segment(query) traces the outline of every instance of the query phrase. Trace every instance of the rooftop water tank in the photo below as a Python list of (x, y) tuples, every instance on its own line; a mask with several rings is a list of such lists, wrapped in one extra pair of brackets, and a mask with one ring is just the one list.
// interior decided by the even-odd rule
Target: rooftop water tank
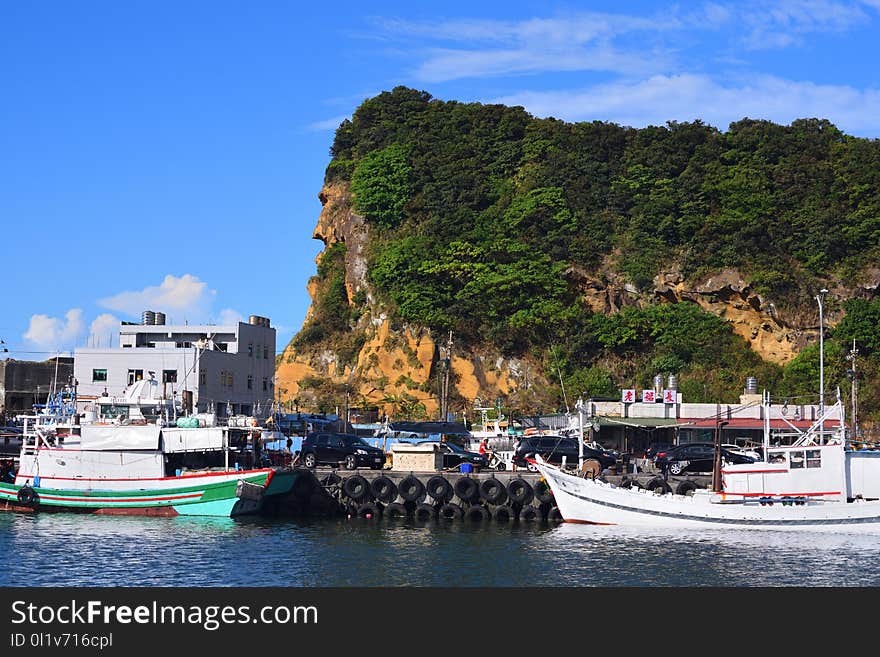
[(758, 394), (758, 385), (757, 378), (753, 376), (746, 377), (746, 385), (745, 390), (746, 394)]
[(677, 390), (677, 375), (669, 375), (667, 381), (667, 388), (671, 390)]
[(662, 394), (663, 386), (663, 378), (662, 374), (656, 374), (653, 379), (653, 384), (654, 392), (658, 395)]

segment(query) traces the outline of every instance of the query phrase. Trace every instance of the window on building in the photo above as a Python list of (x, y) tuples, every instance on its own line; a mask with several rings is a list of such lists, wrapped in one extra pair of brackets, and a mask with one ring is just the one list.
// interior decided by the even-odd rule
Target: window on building
[(233, 373), (228, 371), (227, 376), (227, 384), (229, 388), (233, 388)]
[(92, 369), (92, 382), (107, 382), (107, 369)]
[(263, 357), (264, 359), (268, 359), (268, 346), (266, 345), (264, 345), (263, 350)]
[(215, 350), (223, 352), (227, 352), (228, 348), (228, 344), (226, 343), (215, 342)]
[(180, 342), (176, 342), (176, 347), (179, 348), (190, 348), (192, 347), (192, 343), (188, 341), (184, 341)]
[(247, 388), (248, 390), (252, 390), (253, 384), (253, 377), (252, 375), (248, 375), (247, 380)]
[(128, 369), (128, 384), (130, 385), (137, 381), (143, 380), (143, 369)]
[(177, 383), (177, 370), (163, 370), (163, 383)]
[(253, 343), (249, 343), (248, 348), (248, 355), (249, 357), (253, 357)]
[(264, 377), (263, 379), (262, 386), (263, 391), (267, 391), (268, 387), (268, 379)]
[(204, 369), (200, 369), (199, 372), (199, 384), (202, 385), (206, 385), (206, 370)]

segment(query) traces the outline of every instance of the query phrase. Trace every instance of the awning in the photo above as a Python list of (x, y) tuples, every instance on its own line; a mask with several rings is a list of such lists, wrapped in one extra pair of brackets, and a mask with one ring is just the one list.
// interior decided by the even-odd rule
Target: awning
[[(628, 418), (608, 416), (593, 416), (592, 421), (598, 420), (600, 428), (604, 426), (613, 427), (622, 427), (620, 426), (651, 430), (659, 428), (672, 428), (682, 425), (682, 421), (675, 418), (658, 418), (654, 417), (644, 418)], [(585, 428), (589, 425), (585, 419)]]

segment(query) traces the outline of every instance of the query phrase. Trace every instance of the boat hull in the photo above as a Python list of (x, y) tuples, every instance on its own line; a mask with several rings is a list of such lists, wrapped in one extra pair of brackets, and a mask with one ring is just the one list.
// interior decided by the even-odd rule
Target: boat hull
[(565, 521), (605, 525), (620, 525), (654, 527), (706, 528), (710, 527), (746, 529), (880, 532), (880, 501), (830, 502), (811, 500), (802, 505), (776, 503), (772, 505), (760, 504), (758, 500), (727, 502), (718, 502), (719, 497), (706, 492), (697, 492), (694, 496), (660, 495), (645, 490), (620, 488), (607, 483), (570, 475), (552, 466), (538, 463), (537, 466), (551, 488), (560, 513)]
[[(294, 480), (291, 473), (276, 473), (272, 468), (252, 471), (236, 471), (164, 478), (160, 480), (131, 481), (126, 489), (117, 481), (112, 483), (93, 480), (90, 488), (82, 487), (84, 482), (78, 482), (78, 488), (37, 487), (0, 483), (0, 509), (19, 511), (70, 511), (109, 515), (165, 516), (187, 515), (231, 517), (259, 512), (262, 499), (241, 499), (238, 495), (239, 481), (263, 487), (263, 494), (282, 494), (290, 490)], [(29, 502), (30, 491), (35, 495), (34, 502)], [(27, 494), (19, 496), (23, 488)]]

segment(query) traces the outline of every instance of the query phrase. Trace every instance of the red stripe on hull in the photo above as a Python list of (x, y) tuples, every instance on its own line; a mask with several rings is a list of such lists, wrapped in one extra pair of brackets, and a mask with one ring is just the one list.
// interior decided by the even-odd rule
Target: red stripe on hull
[(568, 523), (577, 524), (595, 525), (608, 526), (612, 526), (617, 524), (615, 523), (610, 523), (590, 521), (585, 520), (571, 519), (564, 519), (564, 522)]
[(94, 511), (94, 515), (123, 516), (138, 516), (161, 517), (172, 517), (180, 515), (172, 506), (166, 506), (164, 507), (124, 508), (99, 508)]

